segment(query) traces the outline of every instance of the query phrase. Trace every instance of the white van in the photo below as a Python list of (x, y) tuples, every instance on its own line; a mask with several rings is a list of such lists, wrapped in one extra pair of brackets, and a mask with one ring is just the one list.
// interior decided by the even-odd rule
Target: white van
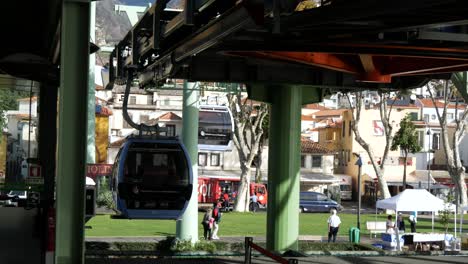
[(352, 177), (348, 175), (339, 174), (335, 174), (334, 176), (340, 179), (339, 185), (340, 189), (340, 196), (341, 200), (352, 200)]

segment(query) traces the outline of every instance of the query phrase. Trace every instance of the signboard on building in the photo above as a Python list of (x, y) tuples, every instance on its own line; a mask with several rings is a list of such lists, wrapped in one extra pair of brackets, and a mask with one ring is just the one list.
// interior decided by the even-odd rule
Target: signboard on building
[(88, 163), (87, 168), (86, 176), (91, 178), (94, 179), (99, 176), (107, 176), (111, 174), (112, 172), (112, 164), (89, 164)]
[(384, 128), (383, 124), (381, 120), (373, 120), (373, 135), (376, 136), (384, 136)]

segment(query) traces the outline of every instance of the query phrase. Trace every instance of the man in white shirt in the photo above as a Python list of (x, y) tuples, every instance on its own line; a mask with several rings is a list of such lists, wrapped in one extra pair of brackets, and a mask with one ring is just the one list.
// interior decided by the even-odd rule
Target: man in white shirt
[(333, 242), (337, 241), (336, 240), (336, 238), (341, 222), (340, 218), (337, 215), (337, 211), (334, 209), (331, 210), (331, 215), (328, 219), (328, 242), (330, 242), (333, 237)]

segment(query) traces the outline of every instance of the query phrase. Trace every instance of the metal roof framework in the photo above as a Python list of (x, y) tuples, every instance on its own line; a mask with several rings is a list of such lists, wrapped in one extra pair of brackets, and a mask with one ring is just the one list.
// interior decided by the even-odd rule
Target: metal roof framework
[(151, 86), (161, 83), (166, 78), (178, 78), (199, 81), (258, 83), (281, 83), (315, 85), (320, 87), (347, 88), (390, 88), (394, 89), (420, 86), (430, 78), (449, 78), (451, 72), (468, 70), (467, 4), (460, 0), (441, 1), (435, 0), (392, 1), (391, 5), (371, 0), (333, 1), (329, 4), (301, 12), (294, 12), (294, 1), (252, 0), (228, 1), (202, 0), (186, 2), (186, 8), (180, 13), (165, 10), (166, 1), (159, 1), (144, 14), (138, 23), (116, 47), (113, 53), (116, 62), (115, 81), (124, 83), (128, 69), (133, 69), (142, 86)]

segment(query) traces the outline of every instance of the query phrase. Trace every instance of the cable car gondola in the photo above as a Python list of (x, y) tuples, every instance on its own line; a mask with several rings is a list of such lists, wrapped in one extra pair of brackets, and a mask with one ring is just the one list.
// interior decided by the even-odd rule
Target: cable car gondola
[[(134, 219), (177, 219), (181, 217), (187, 207), (192, 195), (193, 181), (191, 163), (187, 151), (181, 141), (175, 137), (169, 137), (160, 135), (163, 130), (157, 126), (153, 127), (142, 124), (138, 125), (133, 122), (129, 116), (127, 110), (128, 97), (132, 79), (132, 75), (129, 71), (123, 106), (123, 116), (128, 123), (139, 131), (139, 135), (129, 136), (121, 147), (114, 163), (112, 175), (112, 188), (114, 200), (121, 218)], [(143, 136), (143, 132), (148, 133)]]
[(209, 105), (201, 105), (199, 108), (199, 133), (198, 135), (199, 149), (205, 150), (222, 151), (232, 150), (232, 141), (234, 128), (233, 125), (234, 124), (232, 114), (227, 106)]
[(128, 138), (121, 148), (116, 158), (113, 171), (114, 196), (118, 210), (123, 218), (140, 219), (178, 219), (186, 209), (192, 193), (192, 173), (187, 151), (177, 138), (157, 138), (137, 136)]

